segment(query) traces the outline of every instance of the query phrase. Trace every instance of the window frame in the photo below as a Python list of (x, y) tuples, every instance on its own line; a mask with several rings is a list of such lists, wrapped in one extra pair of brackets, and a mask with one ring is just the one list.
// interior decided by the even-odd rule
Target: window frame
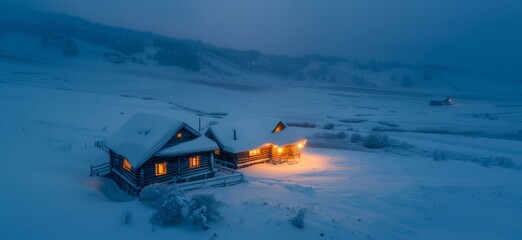
[(249, 156), (257, 156), (261, 154), (261, 150), (260, 148), (256, 148), (256, 149), (249, 150)]
[(122, 162), (122, 166), (125, 170), (130, 171), (132, 171), (132, 166), (130, 162), (127, 160), (129, 159), (123, 158)]
[[(155, 176), (159, 176), (166, 175), (167, 173), (167, 162), (158, 162), (156, 163), (155, 164)], [(160, 172), (160, 167), (158, 166), (162, 166), (163, 170), (163, 172)]]
[(197, 168), (201, 167), (201, 156), (199, 155), (197, 156), (193, 156), (189, 157), (189, 169)]

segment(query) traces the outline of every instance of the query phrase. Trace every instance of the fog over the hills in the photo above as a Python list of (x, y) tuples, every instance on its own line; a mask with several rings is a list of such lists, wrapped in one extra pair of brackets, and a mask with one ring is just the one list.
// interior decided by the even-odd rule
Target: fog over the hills
[(153, 32), (181, 38), (199, 39), (215, 45), (239, 49), (254, 49), (267, 53), (294, 55), (316, 53), (345, 56), (364, 60), (375, 59), (389, 61), (398, 61), (445, 64), (467, 68), (518, 80), (522, 79), (519, 67), (522, 63), (522, 0), (394, 0), (333, 0), (325, 1), (303, 0), (169, 0), (91, 0), (87, 1), (53, 0), (5, 0), (14, 5), (29, 7), (40, 10), (69, 13), (95, 22)]

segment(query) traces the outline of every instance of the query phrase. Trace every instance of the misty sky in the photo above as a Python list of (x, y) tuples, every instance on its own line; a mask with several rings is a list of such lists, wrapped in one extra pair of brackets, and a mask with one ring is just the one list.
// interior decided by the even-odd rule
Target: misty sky
[(60, 0), (5, 0), (37, 9), (72, 14), (95, 22), (149, 31), (182, 38), (198, 39), (220, 46), (241, 49), (255, 49), (267, 53), (294, 55), (318, 53), (345, 56), (364, 60), (373, 59), (429, 63), (442, 63), (469, 68), (480, 69), (522, 75), (518, 70), (522, 60), (522, 0), (516, 0), (86, 0), (82, 1)]

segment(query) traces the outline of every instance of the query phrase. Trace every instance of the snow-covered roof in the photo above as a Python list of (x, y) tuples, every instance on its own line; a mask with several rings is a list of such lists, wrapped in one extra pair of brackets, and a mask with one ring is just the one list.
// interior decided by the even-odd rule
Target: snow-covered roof
[(211, 151), (217, 149), (218, 147), (216, 143), (210, 139), (204, 136), (201, 136), (193, 140), (185, 142), (172, 146), (164, 148), (157, 152), (154, 156), (163, 157), (173, 156), (188, 153), (194, 152)]
[[(282, 146), (296, 143), (296, 142), (304, 140), (305, 138), (290, 129), (286, 128), (279, 132), (273, 132), (276, 127), (281, 121), (277, 119), (261, 117), (255, 119), (223, 123), (211, 126), (208, 131), (212, 132), (218, 142), (223, 148), (223, 150), (234, 153), (242, 152), (261, 147), (267, 144), (273, 144)], [(236, 140), (234, 140), (234, 128), (236, 131)]]
[[(172, 138), (177, 131), (183, 127), (191, 130), (199, 137), (193, 140), (175, 145), (174, 147), (178, 146), (178, 152), (182, 149), (186, 152), (191, 151), (190, 147), (194, 147), (193, 141), (202, 141), (200, 138), (206, 138), (195, 131), (181, 121), (162, 116), (149, 114), (139, 113), (132, 117), (110, 137), (106, 141), (106, 146), (118, 154), (122, 155), (130, 162), (133, 167), (139, 167), (164, 146), (168, 140)], [(207, 142), (206, 147), (211, 146)], [(170, 149), (170, 147), (165, 149)]]

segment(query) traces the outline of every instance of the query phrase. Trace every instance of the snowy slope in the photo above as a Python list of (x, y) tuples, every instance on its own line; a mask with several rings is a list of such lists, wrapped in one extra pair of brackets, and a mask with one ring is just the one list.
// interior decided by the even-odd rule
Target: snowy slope
[[(0, 177), (1, 198), (0, 235), (4, 239), (101, 239), (111, 237), (131, 239), (208, 239), (215, 233), (218, 239), (280, 239), (520, 239), (522, 235), (518, 220), (522, 215), (522, 191), (520, 170), (522, 165), (522, 97), (493, 92), (487, 96), (468, 94), (455, 98), (456, 106), (430, 107), (428, 103), (431, 93), (405, 93), (391, 87), (385, 91), (362, 88), (334, 87), (329, 82), (283, 79), (258, 74), (235, 72), (241, 76), (220, 75), (138, 63), (113, 64), (100, 55), (105, 49), (85, 43), (80, 45), (88, 54), (70, 59), (39, 45), (38, 39), (20, 35), (0, 35), (0, 112), (0, 142), (3, 173)], [(294, 128), (310, 140), (298, 165), (259, 165), (243, 170), (250, 182), (226, 188), (205, 189), (190, 193), (213, 193), (228, 205), (221, 210), (225, 220), (211, 223), (212, 229), (204, 231), (190, 224), (168, 228), (154, 227), (148, 223), (153, 211), (136, 200), (119, 202), (104, 195), (111, 186), (96, 178), (88, 177), (90, 165), (106, 162), (109, 156), (93, 146), (94, 141), (108, 137), (137, 112), (175, 116), (196, 129), (199, 117), (204, 125), (263, 116), (279, 118), (289, 123), (315, 123), (316, 128)], [(325, 138), (339, 132), (365, 134), (376, 127), (403, 145), (374, 151), (350, 143), (349, 138)], [(287, 221), (301, 206), (309, 209), (304, 229), (296, 229)], [(484, 161), (508, 158), (514, 165), (509, 167), (485, 166)], [(133, 222), (127, 226), (119, 219), (122, 210), (134, 212)], [(449, 153), (444, 161), (433, 161), (435, 149)], [(322, 129), (326, 123), (333, 123), (333, 129)], [(513, 91), (521, 90), (514, 84)]]

